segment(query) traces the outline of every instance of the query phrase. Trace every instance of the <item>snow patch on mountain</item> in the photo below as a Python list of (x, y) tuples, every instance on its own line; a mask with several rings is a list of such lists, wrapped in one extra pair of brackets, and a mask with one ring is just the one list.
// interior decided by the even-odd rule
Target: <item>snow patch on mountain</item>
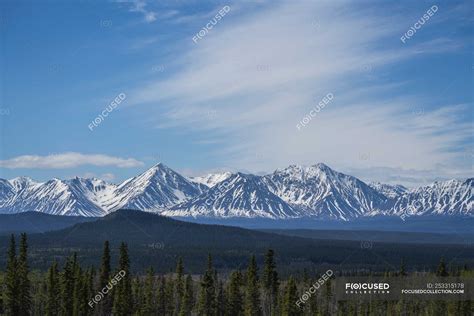
[(205, 185), (210, 188), (223, 181), (230, 177), (233, 174), (230, 172), (223, 172), (219, 173), (214, 173), (203, 176), (193, 177), (190, 178), (191, 181)]
[(225, 180), (218, 183), (205, 193), (183, 203), (177, 205), (162, 213), (163, 215), (176, 216), (189, 216), (220, 217), (224, 218), (235, 217), (242, 217), (253, 218), (257, 217), (274, 218), (284, 218), (299, 217), (298, 211), (296, 211), (279, 197), (270, 191), (261, 177), (253, 175), (240, 173), (237, 173), (232, 175)]
[(368, 184), (368, 185), (375, 190), (389, 198), (394, 199), (399, 197), (405, 193), (409, 191), (408, 190), (407, 188), (401, 185), (395, 185), (385, 184), (378, 182), (372, 182)]
[(293, 165), (281, 170), (277, 170), (272, 174), (265, 177), (266, 181), (270, 190), (294, 207), (299, 207), (306, 216), (347, 220), (361, 216), (372, 211), (384, 208), (388, 202), (386, 197), (356, 178), (335, 171), (321, 163), (307, 167)]

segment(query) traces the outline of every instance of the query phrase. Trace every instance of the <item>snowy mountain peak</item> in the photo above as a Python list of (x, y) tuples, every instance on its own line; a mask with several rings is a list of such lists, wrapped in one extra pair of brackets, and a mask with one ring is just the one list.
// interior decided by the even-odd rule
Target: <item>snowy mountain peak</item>
[(439, 215), (474, 216), (474, 179), (441, 181), (410, 190), (402, 186), (379, 183), (367, 184), (355, 177), (338, 172), (321, 163), (309, 166), (291, 165), (264, 176), (259, 176), (240, 172), (234, 173), (224, 172), (188, 179), (162, 163), (158, 163), (140, 174), (117, 185), (95, 178), (83, 178), (77, 177), (67, 180), (53, 179), (43, 183), (36, 182), (26, 177), (15, 178), (10, 180), (0, 179), (0, 213), (15, 213), (27, 211), (34, 211), (60, 215), (102, 216), (121, 208), (128, 208), (154, 212), (172, 216), (243, 217), (285, 218), (310, 217), (346, 220), (364, 216), (387, 215)]
[(354, 177), (337, 172), (332, 169), (323, 163), (319, 163), (308, 167), (304, 167), (293, 165), (285, 169), (275, 171), (273, 174), (266, 176), (266, 181), (271, 191), (293, 206), (299, 208), (308, 216), (314, 216), (332, 218), (337, 218), (347, 220), (351, 218), (362, 216), (366, 213), (382, 208), (386, 202), (387, 198), (374, 190), (361, 181)]
[(190, 180), (194, 182), (203, 184), (210, 188), (223, 181), (230, 177), (233, 174), (230, 172), (221, 172), (219, 173), (213, 173), (203, 176), (195, 177), (191, 177)]
[(378, 182), (372, 182), (368, 185), (375, 190), (389, 198), (394, 199), (401, 196), (402, 195), (407, 192), (409, 192), (407, 188), (401, 185), (395, 185), (385, 184)]
[(188, 199), (202, 193), (202, 188), (197, 184), (192, 182), (162, 163), (158, 163), (139, 175), (124, 182), (118, 186), (114, 193), (115, 198), (105, 206), (108, 212), (121, 208), (134, 208), (149, 211), (159, 211)]
[(164, 212), (163, 214), (171, 216), (190, 216), (221, 217), (225, 218), (234, 217), (242, 217), (253, 218), (257, 217), (272, 218), (285, 218), (298, 217), (298, 213), (289, 205), (279, 197), (270, 191), (266, 185), (262, 177), (239, 172), (232, 175), (225, 180), (216, 184), (206, 192), (186, 202), (179, 204)]
[(23, 177), (17, 177), (9, 180), (9, 181), (16, 190), (21, 190), (31, 185), (38, 183), (31, 179), (32, 178), (21, 176)]
[(292, 165), (288, 167), (283, 169), (278, 169), (272, 174), (276, 175), (280, 174), (281, 175), (290, 177), (294, 179), (300, 179), (300, 180), (318, 177), (323, 178), (331, 177), (338, 173), (325, 164), (323, 163), (318, 163), (310, 166)]
[(318, 163), (316, 164), (315, 164), (311, 166), (310, 167), (310, 168), (314, 168), (322, 171), (329, 172), (333, 172), (333, 169), (332, 169), (327, 165), (323, 163)]

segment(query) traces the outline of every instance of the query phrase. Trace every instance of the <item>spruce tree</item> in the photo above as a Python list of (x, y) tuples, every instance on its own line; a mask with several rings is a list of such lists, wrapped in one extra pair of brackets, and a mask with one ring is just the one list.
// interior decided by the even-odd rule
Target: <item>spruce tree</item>
[(178, 313), (181, 309), (181, 302), (183, 298), (184, 292), (184, 278), (183, 280), (184, 267), (182, 258), (180, 257), (178, 260), (176, 268), (175, 293), (176, 291), (175, 309)]
[(449, 276), (449, 272), (448, 274), (444, 260), (444, 258), (441, 258), (440, 262), (437, 269), (436, 276), (440, 276), (442, 277)]
[(25, 316), (30, 315), (32, 301), (30, 291), (29, 268), (28, 264), (27, 255), (28, 247), (27, 242), (27, 238), (26, 233), (22, 233), (20, 241), (18, 261), (18, 266), (19, 298), (18, 296), (19, 304), (19, 316)]
[(164, 276), (161, 276), (160, 280), (160, 284), (158, 290), (157, 301), (157, 315), (166, 315), (167, 310), (166, 293), (166, 280)]
[(16, 249), (15, 238), (12, 233), (10, 240), (10, 244), (8, 252), (8, 256), (6, 269), (5, 284), (5, 305), (6, 315), (19, 315), (20, 309), (18, 298), (20, 292), (19, 285), (18, 267), (16, 253)]
[(181, 306), (179, 314), (179, 316), (191, 316), (194, 304), (194, 298), (193, 281), (191, 275), (188, 275), (186, 278), (184, 288), (184, 293), (181, 302)]
[(174, 315), (175, 311), (175, 298), (174, 291), (175, 287), (174, 283), (173, 278), (170, 277), (166, 285), (165, 290), (165, 295), (167, 313), (169, 315)]
[(55, 260), (49, 269), (47, 273), (46, 288), (46, 299), (45, 310), (46, 316), (55, 316), (59, 315), (60, 311), (60, 281), (59, 276), (58, 265)]
[(330, 314), (331, 310), (330, 311), (332, 304), (331, 305), (332, 299), (332, 295), (331, 278), (330, 278), (326, 281), (325, 286), (325, 292), (326, 310), (326, 314)]
[(216, 300), (216, 316), (225, 316), (225, 312), (226, 298), (223, 283), (224, 282), (220, 281), (217, 289)]
[(132, 281), (132, 294), (133, 300), (132, 309), (138, 311), (137, 314), (141, 309), (141, 305), (142, 307), (144, 302), (143, 289), (144, 291), (143, 286), (140, 280), (140, 277), (137, 275)]
[(244, 314), (247, 316), (256, 316), (261, 314), (260, 299), (259, 287), (258, 276), (258, 270), (254, 254), (251, 258), (247, 271), (246, 276), (246, 289), (244, 307)]
[(92, 296), (89, 296), (89, 277), (90, 271), (85, 270), (87, 271), (82, 271), (80, 274), (79, 284), (79, 288), (77, 296), (78, 301), (77, 306), (77, 315), (79, 316), (83, 316), (90, 315), (92, 310), (91, 310), (89, 305), (88, 304), (89, 300)]
[(274, 259), (274, 252), (271, 248), (266, 252), (265, 260), (262, 280), (265, 296), (266, 314), (269, 315), (275, 315), (277, 307), (277, 298), (278, 294), (279, 284), (278, 274), (276, 270), (276, 265)]
[(115, 295), (113, 305), (113, 314), (119, 316), (126, 316), (132, 314), (133, 303), (132, 288), (131, 284), (130, 269), (130, 263), (128, 253), (127, 245), (122, 242), (120, 248), (120, 253), (119, 264), (117, 274), (123, 274), (123, 276), (120, 280), (115, 287), (114, 293)]
[(407, 275), (405, 266), (403, 258), (401, 261), (399, 275), (401, 276), (405, 276)]
[(242, 277), (241, 273), (237, 271), (233, 271), (230, 276), (229, 282), (227, 286), (226, 314), (228, 316), (243, 316), (243, 300), (241, 288), (242, 282)]
[(107, 239), (104, 243), (103, 253), (102, 258), (100, 271), (99, 282), (99, 290), (100, 290), (106, 286), (110, 279), (111, 266), (110, 263), (111, 260), (110, 255), (109, 242)]
[(143, 304), (141, 310), (142, 314), (145, 315), (154, 315), (156, 314), (155, 307), (155, 302), (154, 297), (155, 299), (154, 277), (154, 271), (152, 267), (150, 267), (147, 272), (147, 275), (145, 280), (144, 297)]
[(109, 283), (111, 276), (111, 259), (109, 242), (107, 239), (104, 243), (103, 254), (102, 253), (101, 265), (99, 275), (99, 281), (98, 285), (97, 292), (101, 291), (105, 287), (109, 286), (109, 293), (99, 302), (98, 307), (99, 314), (109, 315), (112, 311), (112, 307), (113, 293), (111, 292), (112, 288), (111, 289)]
[(283, 302), (282, 315), (285, 316), (295, 316), (302, 315), (303, 313), (302, 309), (299, 308), (296, 304), (299, 298), (296, 283), (293, 277), (290, 277), (285, 289), (284, 301)]
[(60, 279), (61, 285), (61, 308), (60, 315), (69, 316), (73, 314), (74, 300), (73, 302), (74, 292), (74, 264), (70, 257), (67, 257), (65, 265)]
[(201, 285), (198, 306), (198, 315), (214, 316), (216, 311), (216, 291), (214, 275), (214, 270), (212, 264), (212, 258), (209, 253), (208, 258), (207, 269), (201, 280)]
[(90, 299), (96, 294), (95, 287), (94, 288), (95, 271), (94, 267), (90, 267), (90, 268), (86, 276), (86, 281), (84, 303), (85, 304), (86, 315), (93, 315), (93, 309), (90, 308), (89, 303)]
[(81, 306), (81, 302), (82, 302), (81, 298), (82, 282), (83, 276), (82, 269), (77, 265), (76, 265), (74, 273), (74, 279), (73, 300), (73, 316), (77, 316), (82, 315)]

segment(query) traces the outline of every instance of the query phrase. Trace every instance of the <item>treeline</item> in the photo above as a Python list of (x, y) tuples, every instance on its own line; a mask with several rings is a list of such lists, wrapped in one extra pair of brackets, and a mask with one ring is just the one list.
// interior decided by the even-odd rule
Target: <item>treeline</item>
[[(0, 314), (5, 315), (89, 316), (102, 315), (146, 315), (183, 316), (199, 315), (208, 316), (252, 316), (267, 315), (271, 316), (358, 315), (473, 315), (471, 302), (376, 301), (368, 303), (358, 302), (335, 302), (331, 278), (327, 279), (315, 294), (301, 304), (296, 303), (301, 300), (301, 295), (315, 283), (319, 276), (310, 276), (305, 273), (296, 279), (292, 277), (286, 280), (280, 280), (273, 250), (268, 250), (265, 256), (264, 264), (260, 272), (254, 255), (249, 260), (247, 268), (243, 271), (236, 270), (224, 276), (218, 274), (209, 255), (204, 273), (197, 277), (185, 273), (185, 268), (182, 260), (178, 259), (174, 273), (156, 274), (151, 267), (145, 275), (131, 275), (129, 254), (126, 243), (120, 244), (118, 265), (112, 270), (109, 242), (105, 242), (100, 266), (98, 270), (93, 267), (82, 268), (75, 253), (67, 259), (60, 269), (58, 262), (53, 262), (46, 273), (29, 272), (27, 235), (22, 233), (17, 253), (15, 238), (11, 236), (6, 269), (0, 276), (3, 284), (0, 303)], [(466, 266), (462, 271), (452, 272), (447, 270), (445, 263), (441, 261), (435, 274), (439, 276), (457, 275), (472, 276), (472, 272)], [(407, 275), (402, 264), (401, 270), (392, 273), (398, 275)]]

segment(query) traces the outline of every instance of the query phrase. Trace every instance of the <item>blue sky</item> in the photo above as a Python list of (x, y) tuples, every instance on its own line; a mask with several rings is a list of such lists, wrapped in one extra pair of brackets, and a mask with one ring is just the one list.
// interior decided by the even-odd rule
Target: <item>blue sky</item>
[[(264, 1), (48, 1), (1, 1), (1, 11), (0, 178), (26, 175), (38, 180), (79, 176), (98, 176), (118, 183), (160, 161), (190, 176), (220, 170), (237, 170), (260, 173), (295, 164), (312, 164), (320, 162), (363, 179), (417, 185), (438, 179), (473, 177), (473, 30), (472, 1)], [(438, 9), (405, 43), (400, 39), (434, 4)], [(127, 96), (92, 131), (88, 126), (121, 93)], [(192, 38), (226, 6), (231, 9), (196, 43)], [(335, 97), (316, 113), (313, 109), (328, 93)], [(304, 126), (296, 126), (309, 115)]]

